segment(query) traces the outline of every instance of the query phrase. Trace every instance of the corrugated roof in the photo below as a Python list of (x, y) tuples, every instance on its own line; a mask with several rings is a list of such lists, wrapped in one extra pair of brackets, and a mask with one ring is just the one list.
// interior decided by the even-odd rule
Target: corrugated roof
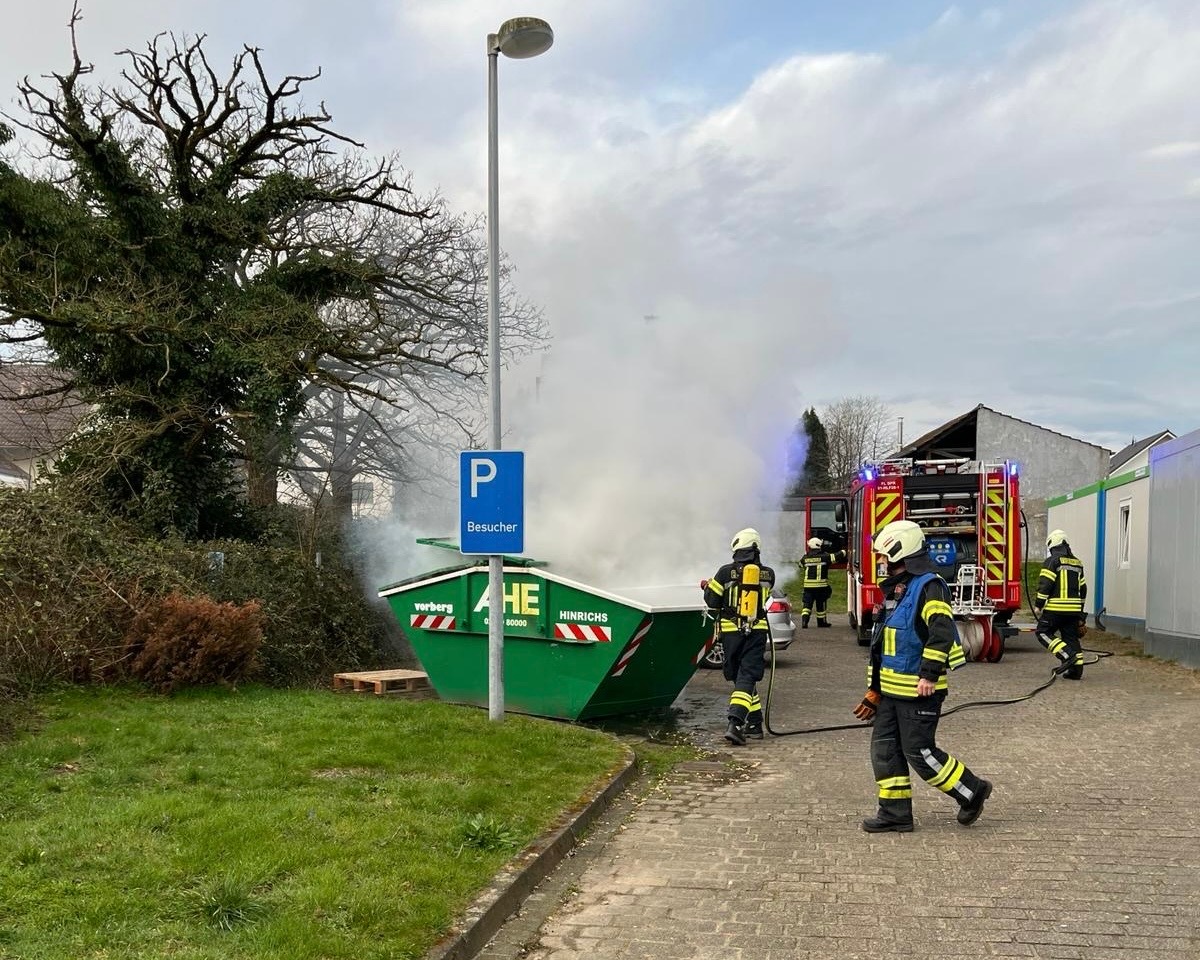
[(1109, 465), (1109, 474), (1111, 475), (1123, 465), (1145, 450), (1162, 442), (1175, 439), (1175, 434), (1167, 428), (1140, 440), (1136, 440), (1111, 457)]

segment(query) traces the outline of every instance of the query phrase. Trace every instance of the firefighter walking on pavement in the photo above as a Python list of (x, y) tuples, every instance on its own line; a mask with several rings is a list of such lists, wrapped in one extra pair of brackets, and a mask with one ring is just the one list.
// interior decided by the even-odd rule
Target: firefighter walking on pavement
[(1047, 540), (1048, 554), (1039, 575), (1034, 611), (1037, 617), (1036, 634), (1038, 641), (1061, 662), (1059, 670), (1064, 678), (1077, 680), (1083, 679), (1080, 638), (1086, 627), (1086, 615), (1084, 611), (1087, 594), (1083, 563), (1073, 555), (1065, 532), (1058, 528), (1049, 534)]
[(775, 570), (761, 563), (761, 537), (755, 529), (747, 528), (738, 532), (731, 541), (732, 562), (723, 565), (703, 586), (705, 603), (717, 619), (718, 640), (724, 648), (724, 677), (735, 684), (728, 706), (725, 739), (736, 745), (744, 745), (749, 737), (763, 739), (763, 715), (757, 685), (763, 679), (769, 631), (766, 612), (775, 581)]
[(878, 791), (878, 810), (861, 824), (867, 833), (910, 832), (914, 830), (911, 771), (958, 803), (957, 821), (966, 827), (977, 821), (993, 786), (936, 744), (936, 733), (948, 687), (947, 673), (966, 662), (954, 622), (949, 590), (928, 558), (923, 530), (912, 520), (900, 520), (887, 524), (875, 537), (874, 550), (887, 559), (888, 577), (880, 585), (885, 604), (877, 610), (868, 671), (868, 691), (854, 713), (861, 721), (873, 718), (871, 760)]
[(808, 549), (799, 564), (803, 577), (802, 616), (801, 628), (808, 629), (811, 614), (815, 612), (818, 628), (827, 628), (831, 626), (827, 618), (827, 604), (832, 592), (829, 582), (829, 570), (832, 565), (844, 561), (846, 557), (845, 551), (829, 552), (829, 544), (814, 536), (807, 541)]

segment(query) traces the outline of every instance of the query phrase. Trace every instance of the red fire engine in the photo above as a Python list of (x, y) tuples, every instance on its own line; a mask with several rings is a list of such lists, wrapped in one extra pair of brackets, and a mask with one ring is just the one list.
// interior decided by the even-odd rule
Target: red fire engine
[(1011, 461), (982, 463), (965, 459), (918, 460), (902, 459), (865, 464), (853, 480), (849, 496), (815, 496), (808, 498), (805, 541), (814, 535), (833, 544), (833, 549), (847, 551), (847, 614), (862, 646), (869, 643), (874, 620), (873, 609), (883, 601), (878, 585), (886, 576), (886, 562), (871, 549), (875, 534), (888, 523), (900, 519), (915, 520), (924, 530), (930, 558), (950, 587), (954, 612), (963, 646), (969, 658), (997, 662), (1003, 655), (1005, 638), (1016, 631), (1008, 623), (1021, 604), (1019, 468)]

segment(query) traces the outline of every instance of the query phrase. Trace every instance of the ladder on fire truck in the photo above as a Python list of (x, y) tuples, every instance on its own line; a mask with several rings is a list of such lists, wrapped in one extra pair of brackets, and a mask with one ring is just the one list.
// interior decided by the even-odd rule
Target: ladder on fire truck
[(983, 503), (979, 504), (982, 512), (980, 527), (980, 564), (983, 568), (985, 584), (989, 587), (998, 587), (1002, 592), (1005, 585), (1008, 560), (1009, 500), (1007, 482), (1007, 464), (1003, 462), (981, 464), (984, 477)]

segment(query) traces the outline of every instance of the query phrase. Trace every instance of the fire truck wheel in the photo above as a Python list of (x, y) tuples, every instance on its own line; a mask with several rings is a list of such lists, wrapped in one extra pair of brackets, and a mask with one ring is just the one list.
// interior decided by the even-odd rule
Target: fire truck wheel
[(866, 647), (870, 645), (871, 639), (871, 630), (864, 626), (860, 626), (857, 631), (856, 635), (858, 645), (861, 647)]
[(847, 612), (849, 626), (851, 630), (858, 630), (858, 622), (853, 610)]
[(992, 640), (986, 658), (987, 662), (994, 663), (1000, 662), (1004, 655), (1005, 651), (1005, 638), (1003, 634), (1000, 630), (993, 628), (992, 633)]

